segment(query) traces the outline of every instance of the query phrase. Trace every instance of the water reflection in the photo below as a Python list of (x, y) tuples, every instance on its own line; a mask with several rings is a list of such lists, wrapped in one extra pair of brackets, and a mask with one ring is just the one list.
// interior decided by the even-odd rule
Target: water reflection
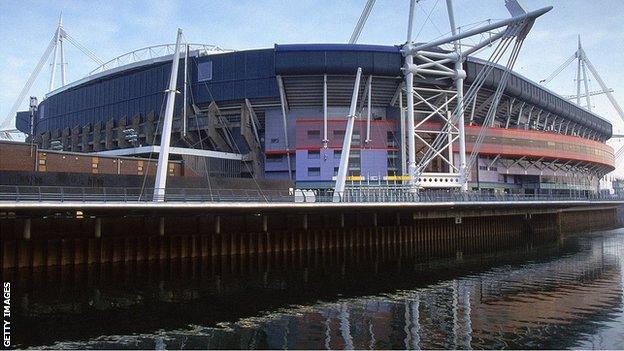
[(570, 237), (554, 242), (528, 243), (504, 252), (457, 256), (451, 259), (422, 260), (409, 255), (387, 256), (383, 260), (366, 252), (351, 256), (341, 256), (332, 252), (316, 253), (318, 259), (279, 259), (252, 257), (205, 262), (189, 261), (161, 263), (157, 265), (109, 266), (17, 274), (19, 300), (14, 338), (22, 347), (47, 345), (53, 348), (167, 348), (336, 349), (541, 348), (624, 348), (623, 276), (624, 248), (624, 229), (610, 232)]

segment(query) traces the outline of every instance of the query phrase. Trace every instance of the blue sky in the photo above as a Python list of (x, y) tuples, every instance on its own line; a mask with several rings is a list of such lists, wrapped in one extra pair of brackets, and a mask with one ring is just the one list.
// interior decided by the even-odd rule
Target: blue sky
[[(3, 34), (0, 64), (0, 121), (4, 118), (50, 40), (61, 12), (67, 32), (105, 61), (135, 48), (175, 41), (176, 27), (181, 27), (190, 42), (213, 44), (232, 49), (269, 47), (277, 43), (347, 42), (366, 0), (332, 1), (323, 0), (187, 1), (29, 1), (0, 0), (0, 30)], [(555, 8), (537, 21), (526, 41), (515, 69), (536, 82), (547, 76), (576, 50), (576, 35), (581, 35), (586, 52), (610, 87), (614, 88), (616, 98), (624, 97), (623, 67), (624, 57), (624, 23), (621, 19), (624, 9), (624, 2), (619, 0), (524, 0), (525, 7), (533, 9), (551, 5)], [(359, 43), (398, 44), (404, 41), (409, 0), (378, 0), (360, 38)], [(414, 30), (419, 41), (427, 41), (449, 31), (444, 0), (423, 0), (418, 7)], [(457, 25), (465, 25), (489, 18), (496, 19), (509, 17), (502, 0), (454, 0)], [(67, 46), (68, 81), (82, 78), (96, 65), (73, 47)], [(574, 69), (571, 65), (548, 87), (562, 94), (574, 94)], [(597, 97), (591, 102), (600, 114), (614, 122), (618, 118), (604, 97)], [(30, 94), (41, 97), (46, 91), (50, 69), (46, 65)], [(598, 84), (592, 80), (592, 88), (597, 90)], [(623, 129), (618, 122), (614, 129)]]

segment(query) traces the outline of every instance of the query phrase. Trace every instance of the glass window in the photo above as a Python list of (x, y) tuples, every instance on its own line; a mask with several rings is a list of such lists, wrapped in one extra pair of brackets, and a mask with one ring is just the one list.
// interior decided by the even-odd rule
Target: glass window
[(341, 151), (343, 150), (335, 150), (334, 149), (333, 154), (334, 159), (340, 159), (341, 157)]
[(387, 146), (390, 147), (396, 147), (396, 142), (394, 137), (394, 133), (391, 131), (387, 131)]
[(208, 62), (199, 63), (197, 67), (197, 79), (199, 82), (212, 80), (213, 67), (212, 66), (212, 61), (208, 61)]
[(361, 145), (361, 136), (359, 131), (354, 131), (352, 137), (352, 144), (353, 146), (357, 146)]
[(309, 130), (308, 129), (307, 134), (308, 139), (320, 139), (320, 130)]
[(308, 170), (308, 176), (313, 177), (321, 176), (320, 175), (320, 167), (309, 167)]
[(309, 150), (308, 153), (308, 159), (320, 159), (320, 151), (318, 150)]
[(283, 160), (283, 155), (267, 155), (266, 158), (267, 162), (282, 162)]
[(395, 151), (388, 151), (387, 163), (387, 167), (388, 171), (394, 171), (398, 170), (398, 163), (399, 165), (398, 158), (398, 153)]
[(361, 167), (361, 159), (360, 150), (352, 150), (349, 156), (349, 171), (355, 170), (359, 170)]
[(333, 138), (338, 141), (343, 141), (345, 135), (345, 131), (343, 130), (334, 130), (333, 133)]

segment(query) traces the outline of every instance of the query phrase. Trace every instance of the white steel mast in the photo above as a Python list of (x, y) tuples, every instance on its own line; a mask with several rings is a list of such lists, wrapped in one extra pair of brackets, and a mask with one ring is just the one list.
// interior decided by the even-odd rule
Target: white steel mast
[(175, 100), (179, 62), (180, 56), (180, 45), (182, 34), (182, 30), (178, 29), (175, 47), (175, 51), (172, 62), (172, 67), (168, 89), (166, 91), (166, 106), (164, 115), (162, 121), (163, 126), (161, 136), (159, 157), (154, 188), (153, 201), (160, 202), (164, 201), (168, 169), (170, 145), (172, 129)]
[[(459, 149), (459, 183), (460, 181), (462, 191), (468, 191), (468, 186), (466, 172), (466, 160), (465, 137), (464, 118), (465, 114), (463, 85), (466, 74), (463, 68), (463, 63), (464, 57), (462, 57), (461, 50), (460, 40), (458, 39), (453, 42), (456, 57), (455, 64), (455, 72), (456, 74), (455, 81), (457, 93), (456, 100), (457, 98), (457, 121)], [(451, 28), (451, 32), (453, 36), (457, 35), (452, 0), (446, 0), (449, 20)], [(452, 153), (449, 157), (449, 161), (453, 163), (453, 156)]]
[(348, 169), (348, 166), (350, 154), (351, 141), (356, 115), (357, 102), (361, 77), (362, 69), (358, 68), (355, 80), (349, 114), (347, 117), (347, 124), (345, 132), (338, 173), (336, 179), (333, 197), (333, 202), (340, 202), (344, 194)]
[(61, 76), (62, 84), (65, 85), (67, 80), (66, 73), (67, 63), (65, 58), (64, 41), (66, 38), (70, 43), (81, 51), (92, 60), (100, 65), (103, 62), (94, 54), (75, 39), (63, 28), (62, 15), (59, 18), (59, 22), (54, 34), (41, 58), (30, 75), (4, 120), (0, 122), (0, 138), (6, 138), (11, 139), (10, 133), (17, 132), (10, 128), (19, 108), (28, 94), (48, 59), (53, 55), (51, 66), (51, 74), (48, 87), (49, 91), (54, 90), (55, 74), (57, 63), (57, 51), (60, 51), (61, 71)]
[(408, 21), (407, 39), (404, 48), (407, 52), (405, 56), (405, 65), (404, 69), (405, 75), (405, 84), (407, 111), (407, 128), (408, 143), (407, 148), (408, 158), (407, 169), (409, 177), (408, 183), (410, 188), (415, 188), (415, 181), (414, 176), (416, 172), (415, 137), (414, 112), (413, 80), (414, 74), (410, 68), (413, 64), (413, 55), (411, 50), (412, 46), (412, 42), (413, 22), (417, 0), (411, 0), (410, 5)]

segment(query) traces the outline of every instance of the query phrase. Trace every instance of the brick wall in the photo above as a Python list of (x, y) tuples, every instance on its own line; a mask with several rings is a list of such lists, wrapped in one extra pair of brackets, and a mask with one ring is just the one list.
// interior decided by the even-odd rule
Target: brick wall
[[(0, 171), (34, 171), (43, 173), (50, 172), (105, 174), (140, 175), (155, 175), (158, 160), (151, 160), (128, 157), (119, 157), (101, 156), (45, 150), (31, 150), (28, 143), (0, 142)], [(172, 161), (169, 165), (169, 176), (191, 176), (195, 173), (187, 169), (182, 162)]]
[(29, 144), (3, 141), (0, 144), (0, 171), (32, 171), (35, 169), (36, 147), (31, 148)]

